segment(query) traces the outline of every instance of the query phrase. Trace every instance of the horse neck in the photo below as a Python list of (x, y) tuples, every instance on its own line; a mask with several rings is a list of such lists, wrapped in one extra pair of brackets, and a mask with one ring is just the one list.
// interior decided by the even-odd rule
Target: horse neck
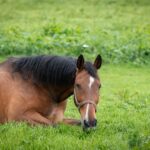
[(53, 87), (55, 86), (53, 86), (49, 87), (50, 98), (51, 96), (52, 98), (55, 102), (60, 102), (65, 100), (70, 96), (73, 94), (74, 89), (74, 85), (69, 85), (71, 86), (60, 86), (62, 87), (58, 86)]

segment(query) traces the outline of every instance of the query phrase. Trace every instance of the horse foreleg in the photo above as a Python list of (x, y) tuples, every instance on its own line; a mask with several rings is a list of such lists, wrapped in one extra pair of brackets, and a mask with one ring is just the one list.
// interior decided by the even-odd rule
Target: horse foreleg
[(48, 119), (51, 120), (52, 123), (54, 124), (58, 124), (62, 122), (64, 117), (64, 113), (66, 108), (67, 102), (67, 100), (65, 100), (59, 103), (55, 106), (54, 107), (50, 115), (47, 116)]
[(73, 125), (81, 126), (79, 125), (81, 125), (81, 121), (76, 119), (64, 118), (63, 121), (64, 124)]
[(52, 112), (48, 117), (49, 121), (50, 119), (52, 123), (55, 124), (62, 123), (72, 125), (81, 125), (81, 121), (79, 120), (67, 118), (64, 118), (64, 113), (66, 109), (67, 101), (66, 99), (65, 101), (58, 103), (57, 106), (54, 107)]
[(40, 114), (41, 113), (35, 112), (27, 112), (22, 119), (24, 121), (31, 125), (42, 125), (40, 124), (44, 125), (48, 125), (52, 126), (53, 125), (51, 121), (45, 117)]

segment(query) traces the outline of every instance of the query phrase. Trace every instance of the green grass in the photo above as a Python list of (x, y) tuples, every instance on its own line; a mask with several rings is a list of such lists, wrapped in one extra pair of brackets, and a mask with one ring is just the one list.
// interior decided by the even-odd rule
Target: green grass
[[(49, 127), (30, 127), (25, 124), (19, 124), (13, 123), (2, 125), (0, 125), (0, 149), (5, 150), (10, 150), (14, 149), (16, 150), (25, 149), (30, 150), (34, 149), (39, 150), (43, 149), (74, 150), (78, 149), (83, 150), (100, 150), (98, 149), (107, 150), (109, 149), (114, 150), (125, 150), (129, 149), (138, 150), (146, 150), (150, 149), (150, 116), (149, 118), (150, 110), (150, 82), (149, 77), (150, 71), (148, 67), (135, 67), (127, 65), (104, 65), (99, 73), (101, 77), (102, 82), (101, 97), (101, 101), (98, 107), (97, 116), (98, 121), (98, 125), (96, 130), (89, 133), (84, 133), (80, 127), (61, 125), (55, 128)], [(79, 114), (77, 109), (74, 105), (72, 98), (70, 98), (66, 113), (65, 114), (66, 116), (70, 116), (75, 118), (79, 118)]]
[[(44, 1), (36, 0), (0, 0), (0, 55), (3, 56), (22, 55), (45, 54), (50, 54), (69, 55), (76, 56), (82, 53), (89, 59), (93, 59), (98, 52), (103, 56), (104, 61), (108, 63), (132, 62), (134, 64), (149, 64), (150, 60), (150, 4), (150, 0), (74, 0), (42, 0)], [(88, 47), (84, 47), (84, 45), (88, 45)]]

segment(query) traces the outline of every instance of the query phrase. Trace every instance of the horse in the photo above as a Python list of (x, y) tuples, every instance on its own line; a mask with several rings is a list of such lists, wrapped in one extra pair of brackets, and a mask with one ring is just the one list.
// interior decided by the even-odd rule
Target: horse
[[(102, 63), (102, 59), (100, 55), (98, 55), (93, 63), (84, 60), (82, 53), (78, 58), (45, 55), (35, 56), (31, 56), (13, 57), (9, 58), (0, 64), (0, 124), (13, 121), (18, 122), (25, 122), (31, 125), (45, 125), (54, 126), (61, 123), (72, 125), (80, 125), (84, 129), (88, 129), (96, 127), (97, 122), (96, 117), (96, 107), (100, 99), (99, 94), (99, 90), (101, 86), (100, 78), (98, 76), (97, 70), (100, 69)], [(69, 118), (64, 118), (64, 113), (66, 109), (67, 102), (67, 98), (72, 95), (74, 95), (74, 102), (79, 111), (81, 118), (80, 120)]]

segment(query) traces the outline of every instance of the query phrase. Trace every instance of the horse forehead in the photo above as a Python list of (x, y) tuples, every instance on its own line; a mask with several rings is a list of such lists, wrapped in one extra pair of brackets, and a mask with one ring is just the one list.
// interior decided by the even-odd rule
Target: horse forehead
[(90, 76), (89, 75), (89, 80), (88, 87), (91, 88), (95, 80), (94, 77)]
[(86, 73), (85, 74), (79, 75), (77, 79), (77, 81), (81, 82), (82, 84), (87, 85), (87, 87), (91, 88), (94, 83), (95, 83), (96, 79), (92, 76)]
[(85, 81), (85, 82), (89, 81), (90, 74), (89, 76), (88, 72), (84, 71), (81, 72), (76, 76), (76, 79), (79, 81)]

